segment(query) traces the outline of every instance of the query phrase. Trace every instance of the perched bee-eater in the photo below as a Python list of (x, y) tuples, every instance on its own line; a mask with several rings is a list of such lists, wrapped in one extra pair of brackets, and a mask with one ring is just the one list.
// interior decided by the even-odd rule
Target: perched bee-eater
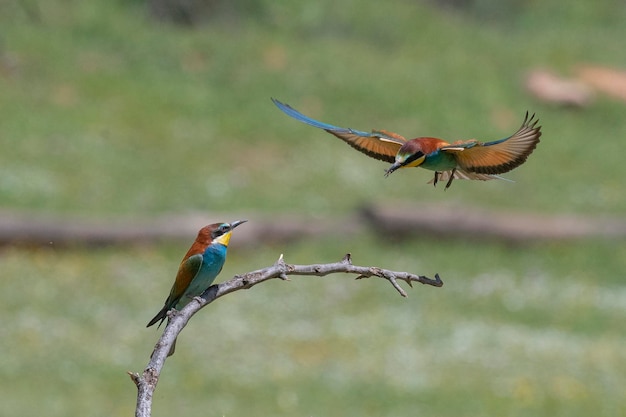
[(369, 133), (349, 128), (341, 128), (315, 120), (304, 115), (290, 106), (272, 98), (275, 105), (286, 114), (300, 121), (315, 127), (323, 129), (344, 141), (357, 150), (373, 158), (388, 162), (393, 164), (384, 172), (387, 176), (400, 168), (411, 167), (421, 167), (435, 172), (433, 182), (436, 187), (437, 182), (447, 180), (446, 190), (455, 178), (462, 179), (485, 180), (500, 178), (497, 174), (505, 173), (523, 164), (539, 142), (541, 134), (537, 119), (527, 113), (521, 127), (511, 136), (495, 141), (483, 142), (473, 139), (449, 143), (441, 139), (430, 137), (420, 137), (408, 140), (398, 134), (383, 130), (373, 130)]
[[(180, 310), (185, 306), (195, 297), (199, 296), (212, 284), (224, 265), (227, 253), (227, 249), (233, 229), (247, 220), (239, 220), (232, 223), (216, 223), (204, 227), (199, 231), (195, 241), (182, 260), (177, 273), (176, 278), (164, 306), (148, 324), (148, 328), (160, 320), (159, 327), (167, 317), (168, 311), (172, 309)], [(168, 355), (173, 355), (175, 348), (175, 341)]]

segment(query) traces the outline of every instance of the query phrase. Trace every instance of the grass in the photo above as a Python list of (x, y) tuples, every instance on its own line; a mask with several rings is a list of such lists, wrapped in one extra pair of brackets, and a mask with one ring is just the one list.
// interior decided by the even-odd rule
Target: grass
[[(590, 108), (576, 111), (535, 103), (520, 87), (527, 69), (547, 66), (567, 75), (576, 65), (587, 62), (624, 67), (625, 8), (617, 1), (569, 4), (557, 0), (518, 4), (514, 14), (500, 7), (494, 20), (483, 2), (469, 15), (399, 0), (379, 5), (354, 1), (338, 6), (330, 0), (301, 5), (289, 2), (263, 2), (263, 13), (186, 30), (149, 21), (139, 2), (13, 1), (0, 4), (0, 109), (0, 204), (3, 208), (108, 216), (143, 216), (191, 210), (314, 214), (330, 217), (369, 202), (422, 201), (545, 212), (620, 216), (626, 209), (622, 183), (621, 138), (626, 135), (622, 103), (599, 97)], [(223, 277), (269, 265), (283, 252), (291, 263), (331, 262), (352, 251), (356, 263), (432, 275), (438, 271), (446, 282), (443, 288), (416, 287), (402, 300), (387, 283), (373, 279), (355, 282), (350, 277), (298, 278), (288, 283), (276, 281), (225, 298), (201, 312), (181, 336), (176, 354), (167, 364), (155, 397), (154, 415), (422, 415), (617, 416), (626, 408), (624, 340), (626, 245), (618, 240), (509, 247), (465, 241), (414, 241), (393, 244), (378, 236), (364, 235), (355, 240), (298, 242), (285, 247), (260, 244), (255, 251), (233, 248)], [(146, 247), (45, 249), (9, 247), (0, 251), (0, 305), (6, 321), (0, 332), (0, 415), (129, 415), (134, 407), (134, 388), (123, 372), (141, 370), (159, 333), (143, 326), (160, 307), (186, 244), (170, 243)], [(358, 129), (385, 128), (407, 135), (422, 134), (452, 138), (499, 138), (516, 129), (526, 108), (538, 114), (545, 129), (541, 144), (525, 165), (507, 176), (517, 182), (457, 183), (447, 192), (425, 185), (431, 174), (413, 169), (383, 178), (384, 164), (365, 158), (330, 136), (287, 118), (271, 105), (274, 96), (321, 120)], [(38, 5), (40, 19), (28, 17), (23, 4)]]
[[(572, 67), (593, 58), (589, 51), (608, 50), (598, 61), (618, 65), (620, 57), (607, 37), (620, 38), (621, 24), (590, 37), (584, 30), (546, 28), (544, 32), (531, 25), (542, 11), (530, 9), (513, 29), (483, 24), (421, 6), (399, 3), (388, 12), (393, 25), (376, 24), (378, 9), (362, 7), (353, 22), (329, 5), (311, 14), (330, 13), (331, 21), (311, 18), (304, 9), (300, 20), (285, 22), (280, 16), (300, 15), (287, 6), (261, 21), (245, 20), (230, 27), (219, 26), (192, 31), (151, 24), (133, 7), (73, 4), (66, 15), (48, 17), (40, 26), (21, 19), (9, 23), (4, 42), (6, 54), (18, 64), (14, 75), (3, 79), (5, 119), (0, 146), (7, 150), (1, 157), (4, 179), (0, 186), (5, 204), (15, 207), (37, 207), (57, 211), (77, 210), (108, 214), (239, 207), (271, 211), (287, 206), (299, 211), (332, 213), (351, 208), (360, 201), (381, 198), (378, 190), (385, 189), (385, 198), (415, 197), (438, 201), (454, 198), (507, 207), (520, 200), (536, 211), (619, 212), (625, 208), (614, 167), (620, 165), (618, 142), (607, 139), (590, 148), (583, 142), (589, 138), (614, 138), (624, 134), (620, 106), (604, 100), (584, 114), (542, 106), (525, 95), (519, 85), (527, 69), (548, 65), (567, 73)], [(499, 138), (517, 128), (526, 109), (537, 111), (545, 128), (540, 158), (531, 158), (524, 171), (509, 175), (519, 183), (504, 190), (498, 185), (471, 184), (459, 188), (453, 197), (420, 185), (428, 179), (427, 172), (399, 172), (391, 186), (380, 174), (386, 165), (351, 152), (331, 137), (287, 118), (270, 105), (269, 96), (275, 96), (319, 118), (347, 126), (389, 128), (407, 135), (417, 132), (451, 138)], [(329, 183), (334, 183), (341, 202), (321, 190)], [(339, 154), (337, 159), (323, 157), (330, 152)], [(273, 187), (258, 187), (260, 181)]]
[[(478, 249), (462, 242), (450, 243), (445, 251), (427, 242), (414, 242), (402, 247), (377, 246), (374, 236), (358, 242), (317, 242), (292, 245), (287, 261), (308, 262), (313, 254), (321, 261), (329, 261), (348, 247), (359, 264), (387, 265), (429, 275), (440, 272), (446, 283), (442, 289), (419, 286), (409, 291), (409, 298), (402, 300), (388, 284), (379, 280), (354, 281), (349, 277), (295, 278), (290, 282), (272, 282), (221, 300), (200, 313), (181, 337), (176, 355), (167, 363), (155, 399), (155, 414), (264, 415), (406, 415), (416, 411), (438, 415), (586, 415), (613, 415), (624, 406), (624, 359), (622, 326), (626, 293), (622, 281), (604, 275), (606, 270), (623, 270), (623, 256), (614, 258), (612, 263), (581, 261), (582, 255), (601, 257), (611, 248), (607, 244), (528, 248), (521, 252), (489, 244)], [(20, 283), (4, 286), (5, 308), (14, 315), (3, 331), (3, 407), (8, 414), (37, 412), (42, 404), (50, 404), (48, 415), (98, 414), (121, 415), (132, 413), (134, 390), (123, 371), (141, 369), (159, 332), (143, 327), (159, 306), (180, 251), (165, 247), (98, 251), (10, 250), (3, 253), (3, 272), (9, 276), (21, 276), (21, 282), (37, 283), (28, 291)], [(253, 253), (232, 252), (223, 277), (271, 263), (277, 255), (277, 248), (261, 248)], [(453, 259), (467, 259), (479, 253), (489, 255), (488, 266), (456, 264)], [(32, 394), (33, 384), (38, 387), (38, 403), (23, 400)]]

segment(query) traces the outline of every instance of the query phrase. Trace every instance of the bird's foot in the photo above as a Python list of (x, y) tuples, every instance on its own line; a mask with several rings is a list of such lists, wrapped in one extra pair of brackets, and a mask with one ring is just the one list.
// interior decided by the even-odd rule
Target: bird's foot
[(447, 190), (450, 186), (454, 179), (455, 171), (456, 173), (456, 168), (454, 168), (451, 172), (448, 180), (444, 189)]
[(437, 171), (435, 171), (433, 183), (433, 185), (435, 188), (439, 180), (439, 174), (441, 174)]

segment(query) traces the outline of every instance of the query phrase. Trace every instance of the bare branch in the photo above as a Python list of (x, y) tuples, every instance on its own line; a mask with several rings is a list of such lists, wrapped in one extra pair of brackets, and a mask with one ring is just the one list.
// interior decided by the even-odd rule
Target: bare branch
[(152, 397), (169, 351), (176, 338), (193, 315), (203, 307), (221, 297), (236, 291), (250, 288), (265, 281), (276, 278), (288, 281), (290, 275), (317, 276), (324, 276), (337, 273), (345, 273), (357, 275), (356, 279), (375, 277), (386, 279), (404, 297), (408, 296), (396, 281), (400, 280), (406, 282), (411, 288), (414, 281), (430, 286), (441, 287), (443, 283), (437, 273), (434, 279), (423, 276), (419, 276), (405, 272), (397, 272), (375, 267), (353, 266), (350, 254), (346, 254), (339, 262), (327, 264), (297, 265), (285, 263), (282, 253), (279, 258), (272, 266), (235, 276), (229, 280), (216, 285), (211, 286), (199, 297), (194, 298), (195, 302), (190, 303), (180, 311), (173, 310), (168, 313), (169, 321), (161, 337), (155, 347), (148, 364), (142, 375), (130, 372), (128, 373), (138, 390), (136, 417), (147, 417), (151, 415), (151, 409)]

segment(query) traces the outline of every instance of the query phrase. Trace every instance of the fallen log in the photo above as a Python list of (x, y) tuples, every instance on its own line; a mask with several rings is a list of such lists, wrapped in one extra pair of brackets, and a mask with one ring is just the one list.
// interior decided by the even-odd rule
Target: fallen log
[(372, 205), (362, 208), (361, 213), (364, 220), (380, 234), (398, 239), (403, 239), (428, 236), (439, 239), (460, 238), (477, 241), (492, 240), (515, 244), (528, 243), (551, 240), (571, 240), (589, 238), (612, 239), (623, 239), (626, 235), (626, 222), (620, 219), (600, 218), (575, 215), (547, 215), (509, 211), (497, 211), (479, 208), (461, 207), (446, 205)]
[(36, 246), (95, 246), (151, 243), (167, 241), (179, 241), (186, 242), (193, 238), (202, 226), (218, 221), (249, 220), (246, 225), (237, 229), (236, 237), (230, 243), (234, 246), (283, 245), (287, 243), (304, 240), (353, 237), (369, 229), (395, 240), (412, 238), (461, 239), (479, 241), (489, 240), (517, 244), (556, 240), (595, 239), (622, 239), (626, 237), (626, 222), (620, 219), (574, 215), (548, 215), (533, 213), (493, 210), (463, 206), (417, 204), (367, 205), (355, 215), (325, 217), (293, 214), (193, 213), (160, 216), (144, 219), (128, 218), (106, 219), (32, 212), (0, 212), (0, 246), (13, 245)]
[(249, 219), (249, 223), (237, 230), (236, 238), (231, 241), (231, 246), (241, 246), (265, 244), (281, 244), (302, 239), (312, 239), (331, 236), (349, 236), (358, 232), (359, 222), (352, 218), (332, 219), (301, 215), (247, 215), (243, 213), (190, 213), (171, 215), (164, 215), (146, 219), (128, 218), (107, 219), (33, 212), (26, 213), (8, 212), (0, 212), (0, 245), (49, 246), (93, 246), (149, 243), (174, 240), (187, 241), (193, 240), (200, 228), (207, 224), (222, 221), (228, 222), (238, 219)]

